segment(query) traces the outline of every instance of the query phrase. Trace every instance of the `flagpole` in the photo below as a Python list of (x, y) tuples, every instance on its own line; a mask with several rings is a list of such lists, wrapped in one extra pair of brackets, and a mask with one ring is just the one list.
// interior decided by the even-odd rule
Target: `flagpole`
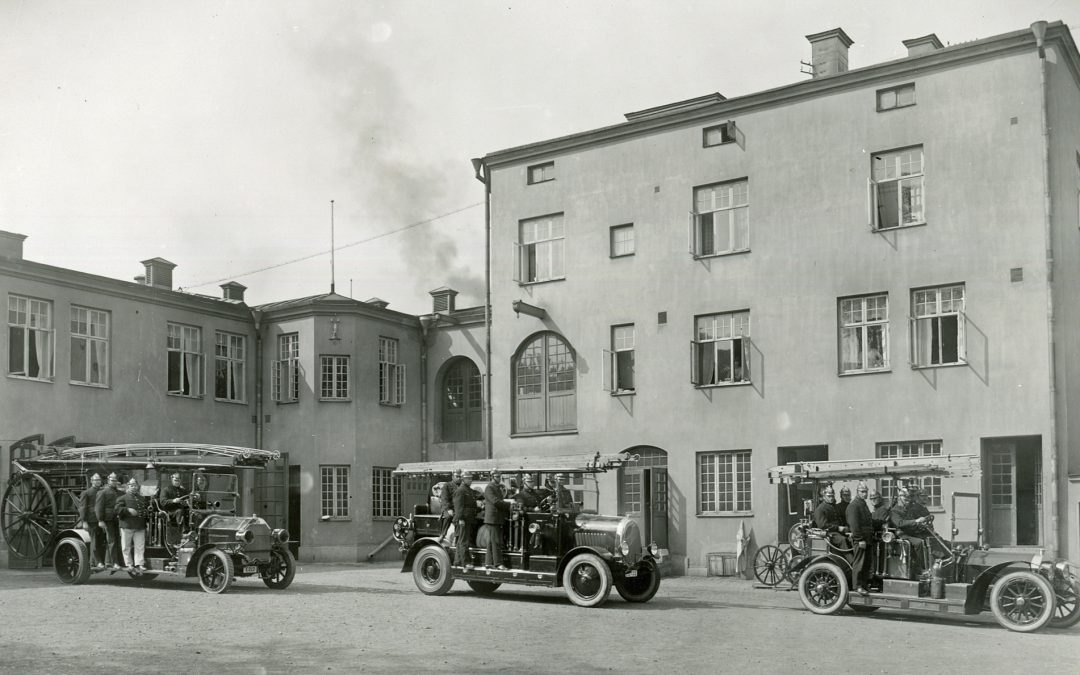
[(334, 238), (334, 199), (330, 200), (331, 212), (331, 284), (330, 291), (333, 295), (335, 291), (335, 261)]

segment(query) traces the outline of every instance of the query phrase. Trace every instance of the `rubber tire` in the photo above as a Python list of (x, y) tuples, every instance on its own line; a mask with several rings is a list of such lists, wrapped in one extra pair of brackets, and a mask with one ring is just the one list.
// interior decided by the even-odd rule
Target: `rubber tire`
[[(220, 594), (227, 591), (234, 578), (234, 569), (231, 557), (219, 549), (207, 549), (200, 557), (197, 568), (197, 573), (200, 584), (204, 591), (213, 594)], [(219, 571), (223, 579), (207, 579), (208, 572), (214, 571), (216, 576)]]
[(482, 595), (489, 595), (495, 592), (502, 584), (499, 582), (490, 582), (469, 580), (467, 582), (471, 589), (475, 592)]
[[(847, 604), (849, 587), (847, 578), (843, 571), (836, 565), (830, 562), (821, 561), (811, 565), (803, 571), (799, 578), (799, 589), (800, 597), (805, 607), (814, 613), (824, 615), (829, 615), (837, 613)], [(816, 595), (823, 595), (822, 600), (815, 600)]]
[[(1059, 584), (1055, 584), (1055, 607), (1054, 614), (1049, 623), (1049, 627), (1059, 629), (1069, 628), (1080, 621), (1080, 582), (1068, 582), (1061, 580)], [(1063, 589), (1061, 585), (1065, 585), (1066, 583), (1070, 589), (1067, 596), (1063, 597), (1062, 593)], [(1071, 602), (1071, 610), (1066, 609)]]
[(77, 585), (84, 583), (89, 579), (91, 573), (89, 561), (89, 553), (87, 545), (80, 538), (68, 537), (59, 542), (55, 548), (53, 559), (53, 565), (57, 576), (61, 583)]
[(285, 569), (283, 576), (279, 577), (263, 576), (262, 579), (265, 585), (271, 589), (282, 590), (288, 587), (294, 579), (296, 570), (296, 565), (294, 557), (288, 549), (282, 548), (272, 548), (270, 556), (270, 563), (273, 568), (272, 574), (280, 573), (283, 565)]
[(451, 567), (448, 553), (441, 546), (426, 546), (414, 557), (412, 570), (414, 581), (420, 591), (428, 595), (446, 595), (454, 584), (454, 578), (451, 573)]
[[(991, 609), (998, 623), (1010, 630), (1018, 632), (1034, 632), (1048, 624), (1053, 617), (1055, 612), (1054, 605), (1055, 595), (1051, 586), (1041, 575), (1028, 571), (1016, 571), (998, 578), (994, 583), (990, 596), (990, 603)], [(1024, 582), (1034, 584), (1040, 592), (1044, 600), (1044, 607), (1038, 616), (1030, 622), (1025, 624), (1017, 623), (1010, 619), (1002, 605), (1003, 597), (1012, 586)]]
[[(605, 561), (597, 555), (590, 553), (581, 553), (573, 558), (564, 569), (562, 576), (562, 583), (569, 598), (574, 604), (584, 607), (595, 607), (604, 603), (609, 596), (613, 583), (611, 571)], [(581, 583), (590, 581), (594, 574), (599, 584), (598, 588), (589, 595), (584, 594), (581, 589)]]
[(616, 579), (614, 583), (617, 592), (625, 601), (633, 603), (642, 603), (651, 600), (659, 589), (661, 575), (654, 561), (650, 559), (643, 559), (638, 566), (638, 577), (621, 577)]

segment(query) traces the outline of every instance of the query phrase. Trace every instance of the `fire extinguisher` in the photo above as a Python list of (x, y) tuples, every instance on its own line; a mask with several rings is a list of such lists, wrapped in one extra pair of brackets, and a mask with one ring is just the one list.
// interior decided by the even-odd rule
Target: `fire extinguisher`
[(936, 560), (933, 564), (931, 569), (930, 590), (930, 597), (936, 599), (943, 599), (945, 596), (944, 581), (942, 573), (942, 565), (940, 560)]

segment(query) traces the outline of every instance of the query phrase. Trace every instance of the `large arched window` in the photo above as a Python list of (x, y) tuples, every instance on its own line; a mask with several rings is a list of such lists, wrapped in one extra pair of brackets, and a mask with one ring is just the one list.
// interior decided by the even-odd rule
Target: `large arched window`
[(441, 400), (441, 440), (445, 442), (475, 441), (483, 439), (482, 422), (482, 388), (479, 368), (468, 358), (458, 358), (451, 361), (444, 370), (439, 389)]
[(576, 429), (576, 369), (574, 355), (568, 344), (559, 336), (553, 333), (542, 333), (527, 340), (517, 353), (513, 361), (515, 433), (551, 432)]

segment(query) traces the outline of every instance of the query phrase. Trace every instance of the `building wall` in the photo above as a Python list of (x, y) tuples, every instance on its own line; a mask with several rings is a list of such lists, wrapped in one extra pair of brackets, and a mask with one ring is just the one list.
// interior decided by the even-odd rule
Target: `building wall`
[[(512, 401), (512, 357), (534, 332), (548, 329), (564, 336), (577, 354), (577, 428), (575, 434), (514, 437), (510, 402), (494, 414), (495, 455), (622, 450), (636, 445), (655, 445), (670, 454), (670, 547), (686, 570), (703, 572), (707, 553), (734, 550), (735, 531), (745, 519), (759, 545), (777, 539), (777, 493), (765, 478), (781, 446), (828, 445), (830, 459), (873, 457), (877, 443), (941, 439), (944, 453), (980, 453), (981, 438), (1028, 435), (1050, 438), (1048, 358), (1032, 358), (1047, 345), (1045, 248), (1041, 215), (1033, 207), (1042, 195), (1038, 71), (1032, 53), (1015, 53), (940, 69), (924, 69), (779, 105), (730, 112), (720, 103), (714, 118), (547, 156), (539, 154), (505, 164), (489, 161), (492, 201), (493, 388), (495, 400)], [(908, 368), (910, 289), (964, 282), (966, 288), (968, 366), (915, 370)], [(868, 229), (867, 184), (872, 153), (920, 144), (924, 147), (927, 226), (877, 234)], [(756, 359), (753, 385), (697, 389), (690, 385), (690, 344), (696, 315), (749, 309)], [(687, 253), (687, 221), (695, 186), (747, 177), (750, 188), (751, 253), (697, 260)], [(839, 377), (836, 303), (841, 296), (888, 292), (890, 297), (891, 372)], [(697, 516), (696, 455), (701, 451), (751, 449), (754, 511), (731, 517)], [(521, 286), (513, 282), (513, 248), (520, 219), (562, 212), (566, 230), (565, 280)], [(633, 322), (636, 328), (636, 396), (614, 398), (602, 389), (602, 350), (610, 348), (609, 326)], [(875, 110), (875, 89), (911, 81), (916, 82), (918, 105), (886, 112)], [(608, 259), (608, 227), (633, 222), (638, 250), (631, 258)], [(743, 137), (738, 144), (702, 148), (701, 128), (733, 118)], [(554, 159), (556, 180), (527, 186), (526, 166)], [(511, 313), (517, 299), (544, 308), (545, 320)], [(944, 490), (979, 491), (979, 477), (949, 480)], [(1009, 281), (1015, 267), (1024, 268), (1023, 282)], [(609, 494), (600, 507), (617, 503)]]

